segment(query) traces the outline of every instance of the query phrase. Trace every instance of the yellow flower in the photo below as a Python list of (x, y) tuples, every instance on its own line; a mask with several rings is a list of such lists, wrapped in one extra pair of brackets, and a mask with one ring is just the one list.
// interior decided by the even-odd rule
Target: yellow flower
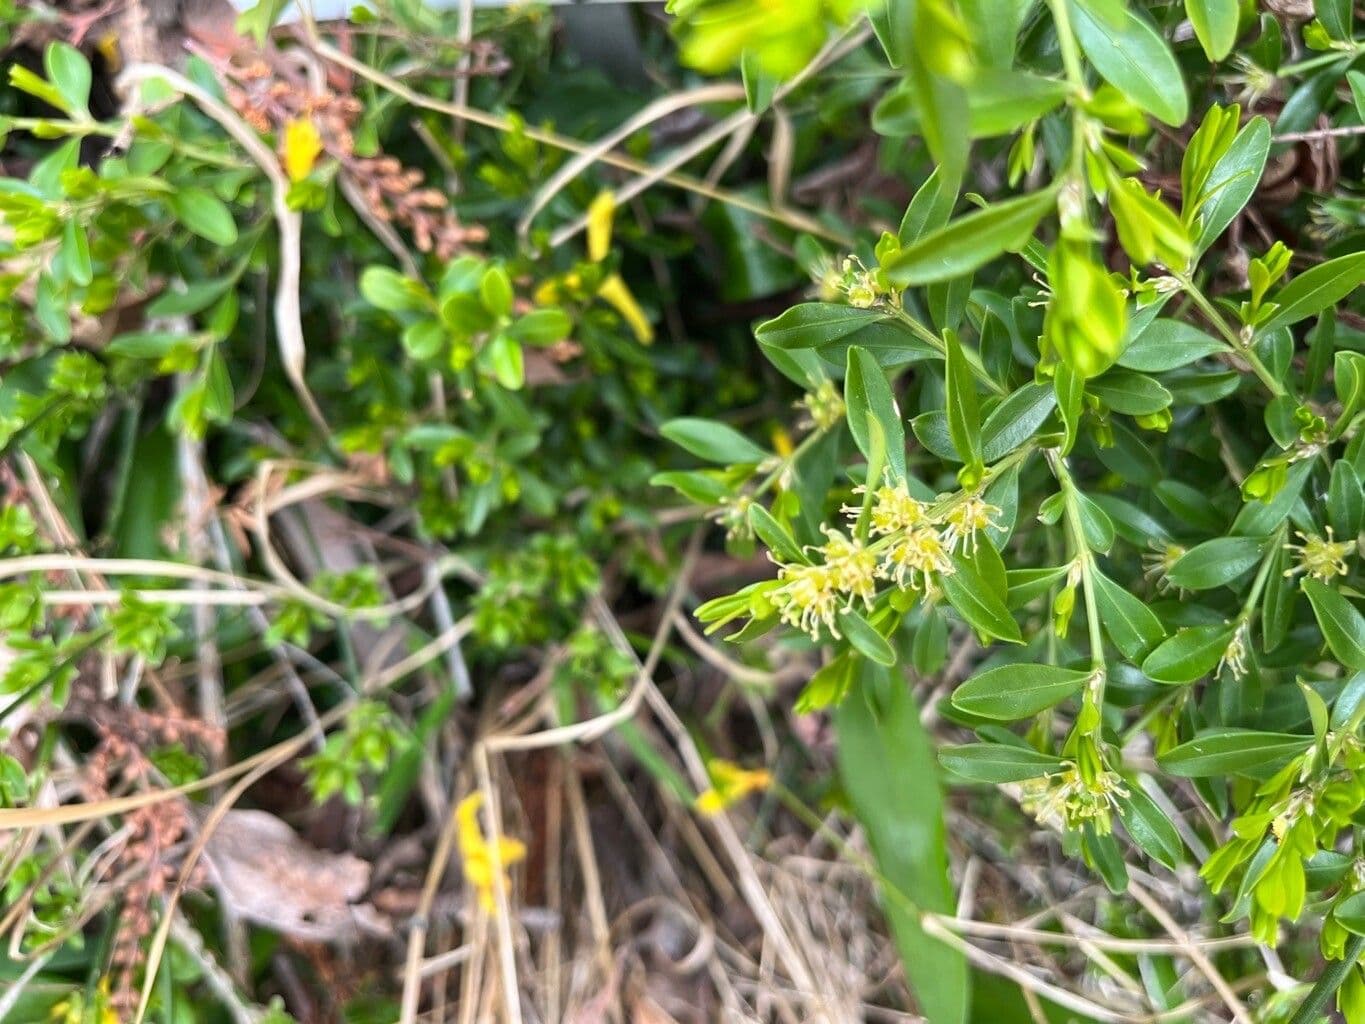
[[(613, 307), (625, 321), (641, 344), (650, 344), (654, 338), (653, 327), (620, 275), (613, 273), (604, 280), (597, 292), (598, 297)], [(587, 247), (589, 260), (594, 263), (601, 263), (609, 253), (616, 199), (610, 191), (604, 191), (595, 198), (589, 208), (587, 218)]]
[(828, 541), (820, 549), (826, 565), (833, 576), (836, 588), (848, 596), (847, 606), (851, 606), (854, 598), (860, 598), (866, 606), (870, 608), (875, 599), (875, 583), (877, 572), (877, 562), (876, 555), (856, 540), (851, 540), (839, 531), (828, 527), (822, 527)]
[(587, 241), (588, 257), (591, 262), (598, 263), (605, 259), (609, 251), (615, 207), (615, 196), (609, 191), (603, 191), (590, 204), (587, 215)]
[(707, 765), (712, 785), (696, 797), (695, 806), (700, 813), (710, 816), (718, 814), (752, 793), (764, 790), (771, 784), (771, 774), (764, 769), (747, 769), (726, 760), (712, 758)]
[(1002, 513), (1000, 509), (986, 502), (978, 496), (972, 495), (948, 511), (945, 516), (948, 526), (944, 538), (949, 550), (955, 550), (960, 541), (965, 552), (969, 547), (974, 553), (976, 546), (976, 535), (979, 531), (996, 526), (993, 517)]
[(922, 525), (893, 542), (887, 553), (887, 559), (882, 569), (883, 577), (893, 580), (902, 588), (914, 585), (917, 573), (923, 584), (927, 588), (931, 574), (949, 575), (955, 571), (942, 537), (931, 527)]
[(282, 162), (287, 175), (291, 182), (299, 182), (309, 175), (323, 149), (322, 141), (318, 130), (310, 118), (296, 118), (286, 124), (283, 133), (283, 149)]
[[(910, 495), (904, 482), (894, 485), (884, 484), (873, 493), (873, 503), (871, 507), (871, 533), (878, 535), (887, 535), (925, 525), (928, 521), (927, 511), (924, 504)], [(844, 511), (852, 515), (860, 514), (861, 510), (858, 506), (846, 506)], [(855, 488), (855, 493), (866, 493), (866, 487)]]
[(506, 889), (510, 882), (506, 869), (511, 865), (524, 859), (526, 854), (526, 846), (517, 840), (500, 836), (496, 844), (489, 842), (480, 825), (478, 815), (483, 802), (483, 794), (475, 791), (457, 805), (458, 843), (463, 863), (463, 872), (466, 880), (476, 893), (483, 908), (492, 914), (496, 909), (496, 892), (498, 888)]
[(799, 629), (818, 641), (821, 626), (825, 626), (836, 639), (839, 635), (836, 625), (836, 617), (840, 607), (838, 583), (835, 573), (827, 565), (781, 565), (779, 579), (783, 585), (772, 593), (771, 599), (780, 610), (781, 621)]
[(650, 344), (654, 339), (654, 328), (619, 274), (611, 274), (598, 289), (598, 297), (605, 301), (615, 309), (625, 321), (641, 344)]

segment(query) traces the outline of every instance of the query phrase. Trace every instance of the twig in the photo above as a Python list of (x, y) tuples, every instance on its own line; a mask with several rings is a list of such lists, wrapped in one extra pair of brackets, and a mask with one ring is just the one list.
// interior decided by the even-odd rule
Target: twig
[(1186, 955), (1205, 976), (1233, 1015), (1238, 1024), (1250, 1024), (1252, 1018), (1246, 1007), (1204, 952), (1188, 935), (1163, 907), (1134, 879), (1130, 879), (1128, 891), (1147, 911), (1183, 948)]
[[(586, 143), (528, 125), (514, 125), (510, 119), (471, 107), (438, 100), (417, 92), (398, 80), (346, 54), (322, 40), (310, 27), (310, 43), (319, 55), (380, 86), (411, 105), (461, 119), (502, 132), (516, 131), (535, 142), (573, 153), (583, 153), (591, 147)], [(796, 211), (778, 209), (737, 192), (707, 186), (703, 181), (686, 174), (671, 172), (662, 175), (658, 180), (786, 225), (795, 230), (804, 231), (844, 246), (853, 244), (850, 237)], [(645, 176), (656, 170), (649, 163), (619, 153), (609, 152), (600, 155), (599, 162)]]
[(1297, 132), (1286, 133), (1273, 136), (1272, 142), (1316, 141), (1327, 138), (1344, 137), (1365, 134), (1365, 124), (1314, 129)]

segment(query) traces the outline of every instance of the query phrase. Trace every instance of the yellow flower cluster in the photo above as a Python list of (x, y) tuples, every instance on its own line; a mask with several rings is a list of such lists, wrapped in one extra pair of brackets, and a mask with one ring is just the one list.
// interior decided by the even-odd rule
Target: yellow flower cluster
[(1335, 541), (1332, 528), (1328, 525), (1326, 539), (1316, 534), (1296, 533), (1302, 544), (1285, 544), (1286, 549), (1296, 554), (1297, 565), (1286, 570), (1284, 576), (1292, 576), (1302, 573), (1323, 582), (1329, 582), (1333, 577), (1346, 575), (1348, 571), (1346, 560), (1356, 544), (1352, 541)]
[[(975, 551), (977, 534), (993, 525), (999, 510), (975, 494), (964, 494), (930, 507), (912, 496), (904, 483), (884, 483), (872, 492), (868, 510), (868, 532), (875, 540), (865, 541), (825, 526), (826, 542), (812, 551), (811, 564), (783, 563), (779, 570), (780, 587), (770, 595), (783, 621), (819, 640), (822, 629), (838, 639), (837, 617), (841, 611), (851, 610), (857, 601), (870, 610), (875, 600), (877, 580), (888, 581), (903, 589), (930, 590), (933, 578), (954, 572), (951, 556), (955, 549)], [(845, 506), (844, 512), (854, 519), (863, 514), (860, 506)], [(867, 489), (860, 486), (854, 493), (867, 495)]]
[(474, 792), (460, 802), (456, 810), (458, 829), (457, 838), (462, 860), (465, 879), (476, 894), (482, 907), (491, 914), (496, 910), (496, 892), (500, 889), (505, 892), (510, 883), (506, 868), (526, 857), (526, 847), (521, 841), (500, 836), (495, 843), (489, 842), (480, 824), (478, 815), (483, 802), (483, 793)]
[(1023, 795), (1021, 806), (1041, 824), (1061, 831), (1076, 830), (1088, 824), (1093, 826), (1098, 834), (1104, 835), (1112, 832), (1112, 813), (1118, 809), (1118, 797), (1128, 793), (1119, 773), (1105, 769), (1084, 774), (1077, 765), (1069, 763), (1061, 773), (1027, 781), (1022, 785)]

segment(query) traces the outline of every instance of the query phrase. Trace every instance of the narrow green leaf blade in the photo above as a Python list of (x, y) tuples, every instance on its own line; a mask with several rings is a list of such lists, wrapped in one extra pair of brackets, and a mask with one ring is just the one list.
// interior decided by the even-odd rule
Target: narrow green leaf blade
[(957, 688), (952, 697), (953, 705), (964, 712), (990, 719), (1008, 721), (1026, 718), (1055, 705), (1078, 692), (1089, 677), (1090, 672), (1047, 665), (1011, 664), (990, 669), (971, 678)]

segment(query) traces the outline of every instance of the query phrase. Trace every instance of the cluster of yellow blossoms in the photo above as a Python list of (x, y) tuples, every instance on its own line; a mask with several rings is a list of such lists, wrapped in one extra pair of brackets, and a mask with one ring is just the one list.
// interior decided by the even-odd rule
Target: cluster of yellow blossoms
[(1297, 565), (1285, 570), (1284, 575), (1288, 577), (1301, 573), (1325, 583), (1330, 581), (1333, 577), (1346, 575), (1348, 571), (1346, 560), (1356, 547), (1355, 540), (1336, 541), (1331, 526), (1328, 526), (1326, 539), (1315, 533), (1296, 532), (1302, 543), (1288, 543), (1284, 547), (1295, 554)]
[[(888, 482), (873, 490), (867, 508), (869, 541), (828, 526), (822, 528), (827, 542), (806, 550), (813, 555), (811, 564), (781, 563), (778, 576), (782, 586), (769, 595), (784, 622), (819, 640), (822, 628), (837, 639), (840, 635), (836, 619), (841, 611), (852, 610), (858, 601), (869, 610), (875, 601), (878, 580), (887, 581), (900, 588), (931, 592), (934, 578), (955, 572), (951, 556), (955, 550), (974, 551), (979, 531), (992, 526), (1000, 510), (973, 493), (964, 493), (941, 500), (931, 506), (911, 496), (904, 482)], [(854, 521), (863, 515), (863, 506), (845, 506), (844, 511)], [(854, 493), (866, 494), (866, 488), (860, 487)]]

